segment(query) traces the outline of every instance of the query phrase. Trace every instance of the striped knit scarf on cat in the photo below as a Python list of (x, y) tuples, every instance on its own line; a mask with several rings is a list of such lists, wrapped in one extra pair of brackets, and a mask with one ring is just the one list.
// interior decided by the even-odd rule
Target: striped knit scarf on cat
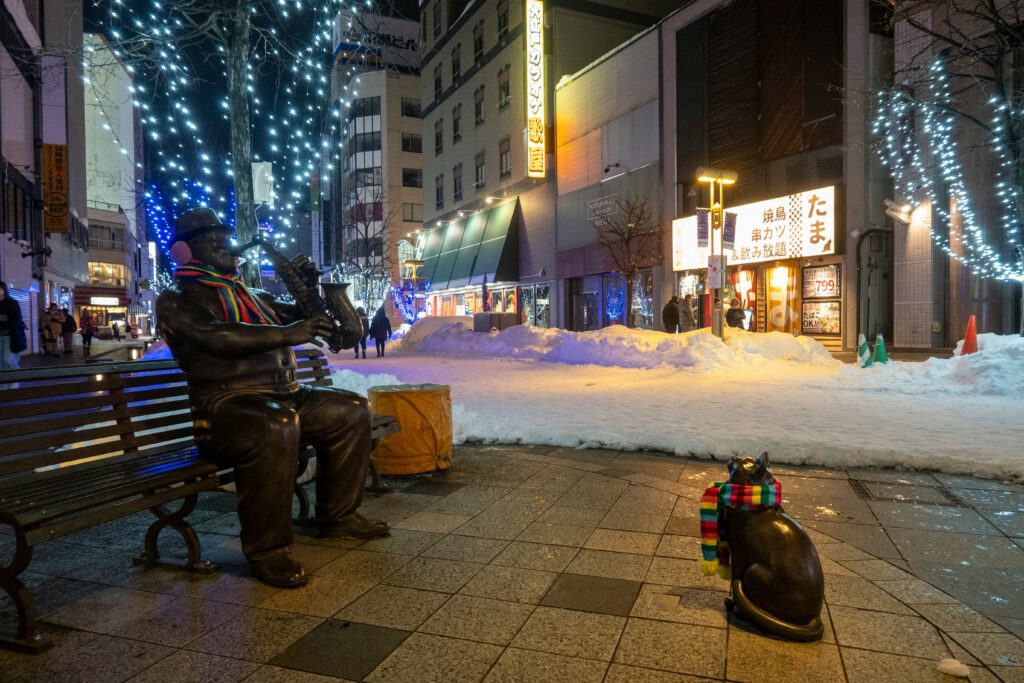
[(176, 279), (191, 280), (203, 285), (216, 288), (226, 322), (237, 322), (264, 325), (279, 325), (280, 321), (273, 309), (250, 292), (239, 276), (223, 274), (210, 266), (199, 261), (192, 260), (176, 269), (174, 275)]
[(706, 576), (718, 575), (724, 579), (730, 579), (730, 553), (727, 539), (721, 536), (720, 522), (725, 508), (752, 511), (780, 506), (782, 501), (780, 481), (776, 481), (769, 486), (755, 486), (717, 482), (707, 488), (702, 496), (700, 503), (700, 523), (702, 559), (700, 563), (701, 572)]

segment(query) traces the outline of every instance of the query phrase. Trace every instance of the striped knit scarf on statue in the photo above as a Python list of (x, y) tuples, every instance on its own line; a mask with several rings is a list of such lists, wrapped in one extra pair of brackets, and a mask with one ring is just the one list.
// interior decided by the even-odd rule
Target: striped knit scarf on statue
[(225, 275), (208, 265), (198, 261), (192, 260), (176, 269), (174, 275), (176, 279), (191, 280), (203, 285), (216, 288), (220, 299), (226, 322), (237, 322), (262, 325), (280, 325), (280, 320), (271, 307), (252, 294), (238, 275)]
[(727, 539), (721, 536), (720, 524), (725, 508), (752, 511), (779, 506), (782, 501), (780, 481), (776, 481), (768, 486), (755, 486), (717, 482), (707, 488), (702, 496), (700, 503), (700, 522), (702, 559), (700, 563), (701, 572), (706, 576), (718, 575), (724, 579), (730, 579), (730, 553)]

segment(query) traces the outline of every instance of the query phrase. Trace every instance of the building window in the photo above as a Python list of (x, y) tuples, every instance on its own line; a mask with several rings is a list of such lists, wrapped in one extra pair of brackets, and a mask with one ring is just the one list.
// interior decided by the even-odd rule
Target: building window
[(411, 222), (422, 223), (423, 217), (423, 205), (416, 203), (403, 203), (403, 222)]
[(421, 119), (421, 105), (419, 99), (407, 98), (402, 97), (401, 100), (401, 110), (403, 118), (404, 117)]
[(461, 44), (457, 44), (453, 49), (451, 53), (452, 73), (452, 79), (453, 83), (457, 81), (461, 74)]
[(475, 163), (475, 188), (479, 189), (485, 186), (485, 153), (481, 152), (476, 156)]
[(499, 170), (501, 178), (507, 178), (511, 173), (511, 147), (509, 138), (504, 138), (499, 144)]
[(402, 168), (402, 183), (404, 187), (422, 187), (422, 169), (416, 169)]
[(407, 152), (418, 153), (422, 153), (422, 142), (421, 135), (413, 133), (402, 133), (402, 151)]
[(90, 285), (117, 287), (123, 287), (127, 286), (127, 278), (125, 266), (121, 264), (97, 262), (89, 262), (88, 265)]
[(485, 87), (481, 85), (474, 93), (474, 106), (475, 124), (480, 125), (484, 120), (484, 101)]
[(357, 133), (351, 137), (351, 151), (355, 153), (373, 151), (379, 151), (381, 148), (381, 132), (369, 132), (367, 133)]
[(510, 101), (510, 89), (509, 78), (510, 66), (506, 64), (498, 73), (498, 101), (499, 108), (503, 108), (509, 105)]
[(442, 90), (442, 69), (443, 65), (439, 63), (435, 66), (434, 75), (434, 90), (435, 98), (439, 98), (441, 94)]
[(453, 144), (459, 142), (462, 136), (461, 129), (461, 104), (454, 106), (452, 113), (452, 136)]
[(435, 124), (435, 154), (440, 154), (443, 150), (443, 119), (439, 118)]
[(380, 97), (370, 97), (355, 100), (352, 104), (351, 115), (353, 118), (360, 117), (380, 115)]
[(453, 167), (453, 199), (457, 202), (462, 200), (462, 164), (460, 163)]
[(505, 36), (508, 32), (508, 4), (507, 0), (500, 0), (497, 6), (497, 15), (498, 37), (499, 39)]
[(473, 35), (474, 63), (478, 63), (482, 61), (484, 49), (483, 44), (484, 21), (480, 21), (474, 28)]
[(439, 37), (441, 33), (441, 8), (442, 2), (439, 0), (435, 6), (433, 18), (433, 36), (435, 39)]
[(443, 209), (444, 203), (443, 174), (438, 174), (435, 178), (435, 193), (436, 209)]
[(352, 175), (354, 187), (359, 187), (378, 186), (382, 185), (382, 171), (379, 166), (374, 168), (365, 168), (355, 170)]

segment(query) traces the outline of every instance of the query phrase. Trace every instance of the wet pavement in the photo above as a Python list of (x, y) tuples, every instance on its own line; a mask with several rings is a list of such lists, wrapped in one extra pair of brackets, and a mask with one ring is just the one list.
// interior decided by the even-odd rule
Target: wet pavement
[[(150, 519), (146, 512), (39, 546), (25, 581), (32, 586), (53, 650), (35, 657), (0, 651), (0, 681), (29, 681), (403, 681), (867, 681), (956, 681), (935, 669), (940, 658), (955, 657), (970, 667), (970, 681), (1024, 681), (1024, 487), (968, 477), (886, 470), (846, 470), (777, 466), (786, 510), (810, 531), (826, 574), (825, 638), (815, 644), (777, 641), (726, 615), (722, 602), (728, 584), (698, 574), (698, 499), (705, 485), (723, 476), (723, 464), (654, 454), (512, 446), (456, 447), (452, 470), (443, 476), (392, 479), (393, 493), (366, 497), (362, 512), (391, 522), (391, 536), (367, 542), (299, 537), (294, 551), (312, 577), (307, 588), (279, 591), (250, 578), (239, 545), (233, 493), (206, 493), (190, 518), (202, 537), (205, 557), (222, 565), (219, 574), (204, 576), (130, 566)], [(1, 602), (0, 629), (12, 629), (12, 609)], [(12, 537), (0, 535), (0, 553), (9, 553)], [(168, 535), (162, 542), (173, 553), (176, 540)]]

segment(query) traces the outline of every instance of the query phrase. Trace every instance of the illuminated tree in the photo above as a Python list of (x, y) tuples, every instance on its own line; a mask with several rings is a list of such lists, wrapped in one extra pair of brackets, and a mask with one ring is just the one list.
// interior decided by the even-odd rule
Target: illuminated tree
[(627, 326), (633, 328), (635, 324), (632, 307), (635, 283), (640, 272), (661, 263), (665, 231), (665, 227), (655, 222), (648, 195), (638, 196), (628, 196), (623, 200), (615, 199), (615, 211), (595, 217), (594, 228), (600, 243), (607, 249), (616, 269), (626, 280), (625, 305)]

